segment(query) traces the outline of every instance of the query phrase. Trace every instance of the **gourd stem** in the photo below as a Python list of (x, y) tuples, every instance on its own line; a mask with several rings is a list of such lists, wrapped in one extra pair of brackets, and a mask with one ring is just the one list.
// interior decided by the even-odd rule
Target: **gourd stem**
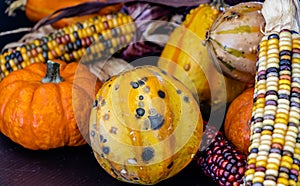
[(224, 1), (225, 0), (212, 0), (212, 1), (211, 5), (214, 6), (220, 11), (224, 12), (227, 6)]
[(44, 83), (55, 83), (55, 84), (59, 83), (63, 81), (63, 79), (60, 75), (60, 64), (52, 61), (50, 60), (48, 60), (47, 63), (47, 69), (45, 77), (43, 78), (41, 82)]

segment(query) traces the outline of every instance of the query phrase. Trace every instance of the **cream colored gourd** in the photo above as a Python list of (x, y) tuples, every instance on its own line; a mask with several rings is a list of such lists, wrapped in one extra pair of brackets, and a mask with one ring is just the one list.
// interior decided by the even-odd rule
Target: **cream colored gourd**
[(227, 76), (240, 81), (248, 83), (254, 83), (255, 75), (255, 68), (257, 52), (257, 47), (263, 35), (262, 31), (265, 23), (264, 18), (261, 13), (262, 3), (256, 2), (247, 2), (238, 4), (229, 8), (215, 20), (207, 35), (207, 40), (206, 44), (208, 47), (208, 51), (212, 60), (217, 66), (221, 67), (222, 72)]

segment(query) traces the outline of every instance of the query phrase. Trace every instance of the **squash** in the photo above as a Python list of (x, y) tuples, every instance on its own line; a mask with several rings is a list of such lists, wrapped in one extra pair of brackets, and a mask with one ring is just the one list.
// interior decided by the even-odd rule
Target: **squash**
[[(34, 63), (28, 66), (23, 69), (12, 72), (0, 82), (0, 131), (6, 136), (16, 143), (26, 148), (34, 150), (44, 150), (66, 146), (78, 146), (86, 143), (79, 130), (77, 125), (72, 106), (72, 102), (82, 102), (83, 107), (90, 100), (94, 100), (95, 91), (99, 89), (102, 83), (98, 80), (96, 84), (90, 84), (91, 81), (96, 82), (95, 76), (90, 73), (86, 67), (75, 62), (67, 64), (62, 61), (57, 60), (55, 61), (48, 61), (47, 64), (41, 63)], [(77, 84), (73, 84), (74, 74), (79, 68), (82, 73), (85, 72), (79, 79)], [(78, 96), (72, 96), (72, 89), (77, 89)], [(83, 96), (86, 101), (82, 101)]]
[(236, 146), (237, 150), (238, 150), (243, 153), (243, 154), (248, 155), (248, 149), (250, 145), (250, 125), (252, 113), (254, 88), (249, 88), (242, 93), (236, 98), (233, 101), (228, 108), (225, 119), (224, 124), (224, 132), (226, 137), (232, 144)]
[[(10, 16), (16, 8), (24, 7), (25, 9), (25, 14), (29, 20), (33, 22), (37, 22), (53, 13), (58, 10), (64, 8), (73, 6), (78, 5), (82, 3), (89, 2), (107, 2), (104, 0), (54, 0), (50, 1), (40, 0), (15, 0), (10, 6), (7, 11)], [(75, 23), (80, 22), (87, 19), (89, 17), (93, 17), (97, 15), (101, 15), (118, 12), (122, 7), (124, 3), (115, 3), (117, 4), (107, 6), (99, 10), (99, 12), (94, 14), (90, 14), (82, 16), (78, 16), (67, 18), (62, 19), (56, 22), (52, 23), (53, 28), (60, 28), (68, 26)]]
[(158, 67), (146, 65), (125, 71), (105, 82), (97, 94), (94, 106), (91, 113), (89, 133), (91, 143), (95, 156), (101, 167), (116, 179), (126, 182), (140, 184), (154, 184), (171, 177), (176, 174), (192, 161), (193, 157), (199, 148), (201, 141), (203, 126), (203, 122), (200, 110), (198, 105), (192, 94), (182, 83), (158, 68)]
[(262, 3), (258, 2), (247, 2), (238, 4), (229, 8), (215, 20), (207, 35), (207, 39), (206, 43), (210, 57), (215, 64), (216, 65), (221, 68), (222, 72), (229, 77), (244, 82), (253, 84), (255, 79), (256, 68), (255, 68), (257, 52), (257, 47), (263, 35), (262, 31), (264, 27), (265, 21), (261, 13)]
[(185, 84), (199, 99), (203, 113), (213, 112), (222, 108), (223, 108), (245, 89), (246, 84), (222, 75), (210, 59), (206, 47), (202, 44), (204, 43), (206, 34), (209, 29), (217, 17), (221, 13), (213, 6), (205, 4), (201, 4), (198, 8), (192, 9), (181, 26), (178, 26), (171, 35), (162, 53), (158, 62), (158, 66), (173, 75)]

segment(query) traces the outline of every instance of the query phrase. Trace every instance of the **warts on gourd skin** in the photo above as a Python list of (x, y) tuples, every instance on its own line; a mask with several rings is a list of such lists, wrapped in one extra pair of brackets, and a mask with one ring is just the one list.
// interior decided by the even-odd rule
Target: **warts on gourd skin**
[(152, 158), (153, 160), (154, 154), (155, 156), (154, 152), (155, 152), (153, 148), (151, 147), (146, 147), (143, 149), (142, 156), (141, 154), (142, 160), (145, 162), (149, 162)]
[(237, 12), (232, 11), (230, 15), (224, 17), (225, 20), (228, 21), (232, 20), (233, 19), (238, 19), (240, 16), (241, 15)]
[(165, 92), (161, 90), (158, 91), (158, 96), (163, 99), (164, 97), (165, 99)]

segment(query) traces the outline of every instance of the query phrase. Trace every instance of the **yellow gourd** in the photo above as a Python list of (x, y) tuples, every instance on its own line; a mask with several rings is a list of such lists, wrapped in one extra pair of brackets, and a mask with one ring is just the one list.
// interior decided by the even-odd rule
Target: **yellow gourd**
[(101, 166), (112, 176), (122, 181), (139, 184), (154, 184), (173, 176), (189, 164), (198, 150), (201, 142), (203, 127), (203, 122), (199, 106), (191, 93), (182, 83), (158, 68), (154, 66), (144, 66), (128, 71), (124, 72), (117, 76), (112, 77), (109, 81), (105, 82), (97, 94), (95, 103), (91, 114), (90, 127), (89, 131), (91, 144), (96, 158)]

